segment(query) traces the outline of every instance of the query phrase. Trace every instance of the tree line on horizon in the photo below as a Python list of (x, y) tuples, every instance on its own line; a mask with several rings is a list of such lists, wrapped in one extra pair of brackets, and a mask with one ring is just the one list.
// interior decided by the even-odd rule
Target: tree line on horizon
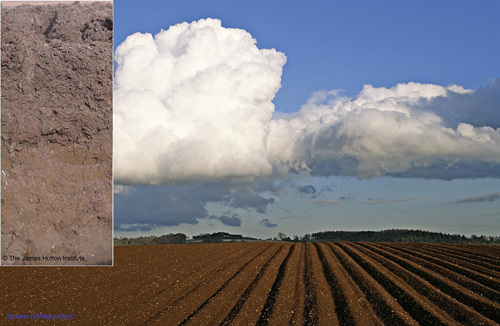
[(114, 246), (135, 245), (149, 245), (172, 244), (181, 244), (186, 243), (187, 236), (185, 234), (179, 233), (174, 234), (170, 234), (164, 235), (158, 237), (156, 236), (144, 236), (133, 238), (119, 237), (121, 238), (114, 238)]
[(424, 243), (440, 243), (463, 244), (500, 244), (500, 237), (498, 236), (473, 235), (469, 237), (457, 234), (448, 234), (440, 232), (435, 232), (420, 230), (396, 229), (376, 231), (327, 231), (319, 232), (304, 236), (304, 238), (314, 241), (346, 241), (369, 242), (401, 242)]
[[(324, 241), (343, 241), (366, 242), (400, 242), (423, 243), (477, 244), (494, 245), (500, 245), (500, 236), (479, 236), (473, 235), (469, 237), (457, 234), (450, 234), (420, 230), (396, 229), (379, 231), (325, 231), (308, 234), (301, 236), (294, 235), (290, 237), (280, 231), (276, 237), (265, 240), (295, 242)], [(225, 232), (216, 232), (212, 233), (204, 233), (193, 236), (192, 240), (188, 240), (187, 235), (180, 233), (158, 236), (143, 236), (135, 238), (129, 238), (123, 237), (114, 239), (114, 246), (131, 245), (149, 245), (172, 244), (178, 244), (198, 242), (205, 243), (218, 243), (230, 241), (244, 242), (246, 240), (259, 240), (254, 238), (248, 237), (238, 234), (232, 234)]]

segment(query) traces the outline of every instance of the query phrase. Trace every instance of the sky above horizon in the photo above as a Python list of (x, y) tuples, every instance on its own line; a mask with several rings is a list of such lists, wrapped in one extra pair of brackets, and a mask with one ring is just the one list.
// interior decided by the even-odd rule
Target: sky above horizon
[(500, 34), (491, 32), (500, 29), (500, 3), (486, 0), (479, 7), (470, 2), (438, 3), (427, 1), (415, 3), (321, 2), (314, 6), (304, 2), (271, 1), (236, 2), (174, 1), (118, 1), (114, 3), (115, 84), (114, 101), (114, 214), (115, 236), (155, 235), (180, 232), (190, 235), (223, 231), (261, 238), (275, 237), (278, 232), (301, 235), (326, 230), (379, 230), (391, 228), (414, 228), (448, 233), (498, 235), (500, 231), (500, 53)]

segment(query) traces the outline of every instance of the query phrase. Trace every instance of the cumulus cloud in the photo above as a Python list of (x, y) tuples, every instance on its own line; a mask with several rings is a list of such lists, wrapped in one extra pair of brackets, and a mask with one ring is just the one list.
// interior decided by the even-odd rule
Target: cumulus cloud
[(274, 108), (272, 100), (280, 87), (282, 68), (286, 60), (285, 55), (273, 49), (259, 49), (249, 32), (239, 29), (222, 27), (219, 19), (206, 19), (195, 22), (178, 24), (155, 35), (137, 33), (130, 36), (115, 51), (116, 64), (114, 102), (114, 177), (117, 182), (149, 184), (173, 183), (179, 180), (209, 180), (231, 177), (252, 177), (272, 174), (272, 167), (266, 148), (267, 133)]
[(444, 97), (436, 97), (428, 101), (422, 101), (417, 105), (421, 109), (436, 112), (443, 120), (443, 124), (448, 127), (455, 128), (461, 123), (464, 123), (476, 126), (489, 126), (493, 128), (500, 128), (500, 116), (499, 112), (500, 102), (500, 78), (495, 78), (487, 86), (479, 88), (475, 91), (465, 90), (456, 86), (449, 87), (454, 92), (450, 92)]
[(264, 218), (258, 223), (258, 224), (265, 227), (271, 227), (269, 228), (276, 227), (279, 225), (276, 223), (274, 223), (269, 220), (270, 219)]
[[(114, 98), (114, 177), (118, 184), (180, 184), (203, 181), (250, 181), (262, 177), (286, 177), (290, 173), (321, 176), (344, 175), (368, 178), (384, 175), (404, 177), (449, 179), (475, 177), (500, 177), (500, 79), (495, 79), (488, 86), (475, 90), (469, 90), (457, 85), (445, 86), (410, 82), (398, 84), (389, 88), (366, 85), (356, 97), (344, 97), (341, 91), (317, 91), (297, 112), (290, 114), (274, 113), (273, 98), (280, 87), (282, 70), (286, 60), (285, 55), (273, 49), (259, 49), (251, 35), (244, 30), (223, 27), (218, 19), (205, 19), (176, 25), (155, 35), (137, 33), (130, 36), (116, 49), (115, 58), (117, 63)], [(253, 206), (260, 206), (261, 213), (273, 201), (256, 197)], [(224, 201), (229, 206), (245, 208), (236, 195)]]
[(490, 193), (490, 194), (475, 196), (461, 199), (457, 200), (457, 203), (464, 203), (483, 202), (490, 202), (498, 200), (500, 200), (500, 193)]
[[(433, 170), (432, 177), (441, 178), (487, 176), (500, 176), (500, 128), (495, 129), (488, 126), (475, 126), (466, 122), (460, 122), (453, 128), (448, 126), (445, 120), (439, 113), (434, 102), (446, 102), (449, 97), (454, 103), (461, 95), (474, 99), (475, 91), (466, 90), (456, 85), (446, 87), (427, 84), (409, 83), (397, 85), (391, 88), (375, 88), (367, 84), (355, 98), (344, 97), (338, 92), (317, 92), (297, 113), (286, 115), (280, 114), (272, 121), (268, 142), (274, 159), (286, 165), (292, 170), (323, 176), (332, 175), (351, 175), (363, 178), (385, 175), (421, 177), (429, 177), (427, 169)], [(500, 115), (500, 102), (486, 107), (474, 107), (475, 113), (479, 115), (484, 111), (487, 116), (492, 116), (491, 109), (495, 107), (494, 112)], [(486, 167), (486, 171), (478, 173), (476, 167)], [(470, 99), (469, 106), (475, 103)], [(287, 150), (279, 151), (279, 147)], [(494, 90), (500, 91), (495, 85)]]
[(221, 222), (223, 224), (228, 226), (239, 227), (241, 226), (241, 219), (237, 216), (239, 215), (235, 214), (231, 216), (223, 215), (218, 218)]

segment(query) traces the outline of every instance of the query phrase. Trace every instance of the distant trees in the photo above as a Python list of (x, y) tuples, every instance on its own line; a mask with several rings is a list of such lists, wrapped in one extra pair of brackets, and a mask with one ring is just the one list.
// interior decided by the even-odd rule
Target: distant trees
[(500, 244), (499, 236), (482, 236), (480, 237), (473, 235), (469, 238), (458, 234), (451, 235), (440, 232), (434, 232), (419, 230), (395, 229), (379, 231), (327, 231), (314, 233), (310, 236), (313, 241), (338, 241), (383, 242), (406, 242), (429, 243), (442, 243), (465, 244)]
[(175, 233), (177, 234), (171, 234), (159, 236), (157, 240), (157, 244), (180, 244), (185, 243), (187, 238), (185, 234), (179, 233)]
[(202, 242), (207, 243), (215, 243), (222, 242), (226, 239), (233, 240), (250, 239), (252, 238), (244, 238), (242, 235), (238, 234), (232, 234), (224, 232), (217, 232), (212, 234), (206, 233), (200, 234), (192, 237), (195, 240), (202, 240)]
[[(307, 242), (310, 241), (348, 241), (371, 242), (405, 242), (428, 243), (476, 244), (493, 244), (500, 245), (500, 236), (495, 236), (473, 235), (469, 237), (462, 235), (455, 234), (451, 235), (440, 232), (434, 232), (419, 230), (392, 229), (381, 231), (326, 231), (309, 234), (302, 236), (292, 235), (293, 240), (283, 232), (279, 232), (272, 240), (279, 241)], [(133, 238), (115, 238), (114, 241), (115, 246), (128, 245), (140, 245), (179, 244), (186, 243), (187, 238), (185, 234), (180, 233), (158, 236), (153, 236)], [(217, 232), (212, 234), (206, 233), (193, 236), (194, 242), (213, 243), (217, 242), (232, 241), (257, 240), (257, 239), (243, 236), (239, 234), (232, 234), (224, 232)]]
[(114, 238), (114, 246), (127, 245), (148, 245), (171, 244), (180, 244), (185, 243), (187, 238), (185, 234), (179, 233), (171, 234), (163, 235), (159, 237), (155, 236), (151, 236), (145, 237), (145, 236), (134, 238)]
[(283, 232), (279, 232), (277, 237), (274, 238), (274, 240), (287, 241), (292, 241), (297, 242), (302, 241), (302, 239), (301, 237), (297, 235), (293, 235), (293, 240), (288, 236), (284, 233)]
[(278, 235), (278, 239), (284, 241), (290, 241), (290, 239), (285, 233), (281, 232), (279, 232)]

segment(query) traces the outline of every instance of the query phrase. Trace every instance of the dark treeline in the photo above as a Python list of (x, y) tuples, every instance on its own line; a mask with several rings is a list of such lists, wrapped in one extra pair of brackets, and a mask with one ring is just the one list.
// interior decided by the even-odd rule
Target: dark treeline
[[(474, 235), (467, 237), (463, 235), (453, 234), (453, 235), (440, 232), (434, 232), (419, 230), (391, 229), (380, 231), (326, 231), (309, 234), (302, 236), (295, 235), (291, 238), (284, 233), (280, 232), (277, 237), (266, 240), (303, 242), (310, 241), (345, 241), (368, 242), (402, 242), (425, 243), (475, 244), (493, 244), (500, 245), (500, 236), (478, 236)], [(193, 239), (188, 241), (186, 235), (181, 233), (164, 235), (158, 237), (154, 236), (131, 238), (115, 238), (114, 241), (115, 246), (128, 245), (147, 245), (170, 244), (177, 244), (197, 242), (208, 243), (215, 243), (235, 241), (236, 242), (243, 242), (246, 240), (259, 240), (257, 239), (243, 236), (239, 234), (232, 234), (224, 232), (216, 232), (211, 234), (206, 233), (193, 236)]]
[(329, 231), (319, 232), (304, 236), (299, 240), (306, 241), (310, 240), (315, 241), (348, 241), (371, 242), (399, 242), (434, 243), (471, 244), (500, 244), (500, 238), (497, 236), (479, 236), (473, 235), (470, 237), (456, 234), (452, 235), (439, 232), (434, 232), (418, 230), (390, 229), (392, 230), (374, 231)]
[(225, 240), (242, 240), (244, 239), (255, 240), (254, 238), (244, 237), (242, 235), (236, 234), (231, 234), (224, 232), (217, 232), (210, 234), (206, 233), (194, 236), (193, 237), (194, 240), (200, 240), (205, 243), (213, 243), (222, 242)]
[(179, 233), (175, 234), (162, 235), (158, 237), (154, 236), (131, 238), (114, 238), (114, 246), (127, 245), (148, 245), (171, 244), (180, 244), (185, 243), (187, 238), (185, 234)]
[[(143, 236), (135, 238), (114, 238), (114, 246), (133, 245), (148, 245), (171, 244), (182, 244), (187, 242), (187, 236), (181, 233), (171, 234), (159, 236)], [(189, 241), (190, 242), (215, 243), (227, 241), (232, 241), (256, 240), (258, 239), (243, 236), (239, 234), (232, 234), (224, 232), (217, 232), (212, 234), (206, 233), (197, 235), (192, 237), (194, 241)]]

